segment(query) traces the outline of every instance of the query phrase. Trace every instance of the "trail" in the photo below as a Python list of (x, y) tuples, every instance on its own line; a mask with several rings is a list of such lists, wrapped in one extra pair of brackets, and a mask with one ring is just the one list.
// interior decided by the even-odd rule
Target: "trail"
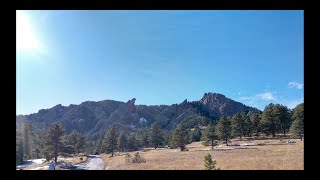
[(77, 168), (74, 170), (104, 170), (105, 168), (105, 162), (99, 157), (101, 156), (95, 155), (90, 155), (88, 156), (89, 160), (88, 158), (88, 163), (81, 165), (76, 165)]

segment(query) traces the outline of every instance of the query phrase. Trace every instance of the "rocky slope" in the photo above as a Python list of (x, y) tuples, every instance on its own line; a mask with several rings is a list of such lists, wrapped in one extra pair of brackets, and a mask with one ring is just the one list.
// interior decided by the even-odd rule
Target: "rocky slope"
[(110, 100), (98, 101), (99, 102), (87, 101), (77, 105), (63, 106), (60, 104), (48, 109), (43, 109), (36, 113), (28, 115), (18, 116), (15, 118), (19, 128), (26, 120), (37, 129), (43, 129), (53, 123), (61, 123), (67, 132), (70, 132), (75, 129), (80, 132), (91, 135), (105, 131), (107, 127), (108, 127), (114, 123), (117, 123), (130, 128), (150, 126), (153, 122), (157, 121), (161, 123), (164, 129), (170, 130), (182, 121), (189, 118), (200, 117), (215, 121), (223, 115), (227, 115), (230, 116), (238, 112), (248, 112), (256, 109), (247, 106), (243, 104), (230, 99), (221, 94), (213, 93), (205, 93), (203, 97), (198, 101), (189, 102), (186, 100), (179, 104), (167, 105), (154, 105), (150, 106), (142, 105), (135, 105), (135, 97), (127, 102), (122, 102)]

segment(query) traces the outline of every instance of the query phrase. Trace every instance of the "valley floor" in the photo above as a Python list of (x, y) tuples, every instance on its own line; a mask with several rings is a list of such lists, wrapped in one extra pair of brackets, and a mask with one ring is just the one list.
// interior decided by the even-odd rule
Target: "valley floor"
[[(221, 168), (221, 170), (304, 170), (304, 141), (300, 141), (299, 139), (294, 139), (294, 143), (287, 143), (286, 141), (274, 140), (236, 141), (235, 139), (229, 146), (222, 145), (218, 146), (212, 151), (210, 146), (204, 146), (199, 142), (194, 142), (191, 144), (187, 145), (188, 151), (181, 152), (179, 149), (167, 149), (161, 148), (157, 149), (147, 148), (139, 152), (144, 159), (148, 162), (139, 164), (137, 163), (126, 163), (125, 158), (126, 153), (122, 153), (110, 158), (110, 154), (101, 154), (101, 158), (106, 162), (106, 169), (111, 170), (190, 170), (200, 170), (204, 169), (204, 156), (210, 153), (217, 162), (216, 167)], [(130, 152), (129, 154), (133, 157), (136, 152)]]

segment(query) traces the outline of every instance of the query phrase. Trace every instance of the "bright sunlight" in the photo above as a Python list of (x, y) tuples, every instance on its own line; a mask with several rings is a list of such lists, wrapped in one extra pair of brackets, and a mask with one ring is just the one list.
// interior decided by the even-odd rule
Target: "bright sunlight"
[(26, 12), (24, 11), (17, 10), (16, 13), (16, 50), (31, 51), (39, 50), (42, 48), (41, 44), (37, 38), (34, 32), (34, 30), (31, 23), (29, 18)]

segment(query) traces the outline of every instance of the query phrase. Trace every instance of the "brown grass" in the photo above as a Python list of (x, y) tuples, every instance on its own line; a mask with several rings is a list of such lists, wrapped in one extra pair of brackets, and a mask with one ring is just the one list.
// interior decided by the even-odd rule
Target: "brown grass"
[[(187, 146), (190, 151), (182, 152), (178, 149), (156, 149), (149, 148), (139, 151), (142, 157), (148, 162), (139, 164), (125, 162), (125, 153), (120, 153), (120, 154), (110, 158), (110, 154), (101, 154), (101, 156), (105, 161), (107, 165), (107, 169), (114, 170), (192, 170), (200, 170), (204, 169), (204, 156), (210, 153), (217, 162), (216, 167), (221, 168), (221, 170), (304, 170), (304, 142), (297, 139), (294, 139), (296, 143), (288, 144), (284, 141), (276, 140), (258, 140), (252, 141), (256, 144), (264, 144), (259, 146), (231, 146), (227, 147), (223, 145), (218, 146), (214, 151), (210, 150), (210, 146), (206, 147), (201, 144), (201, 142), (195, 142)], [(249, 141), (240, 141), (234, 140), (231, 144), (244, 143)], [(129, 153), (133, 157), (137, 151)], [(227, 150), (222, 148), (230, 148)]]

